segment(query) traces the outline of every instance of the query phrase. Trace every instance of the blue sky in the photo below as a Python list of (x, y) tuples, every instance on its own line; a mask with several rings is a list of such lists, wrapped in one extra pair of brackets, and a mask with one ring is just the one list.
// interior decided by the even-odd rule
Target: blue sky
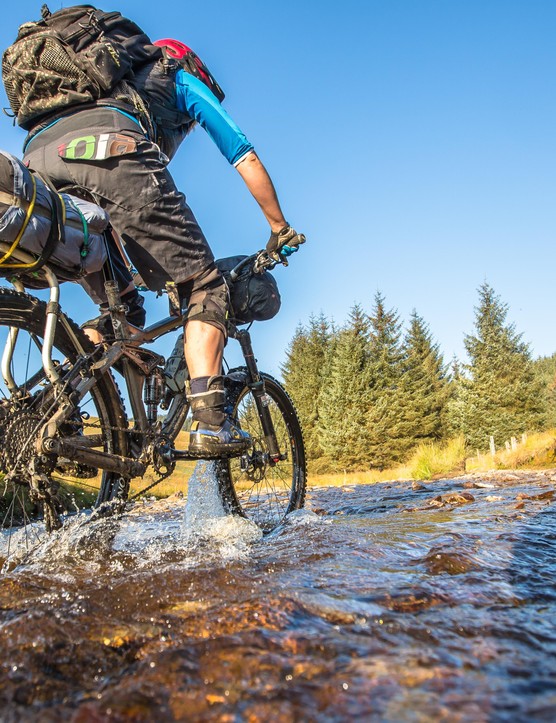
[[(225, 106), (255, 146), (274, 179), (287, 219), (309, 239), (287, 268), (275, 271), (284, 302), (279, 317), (254, 329), (255, 346), (261, 367), (277, 375), (296, 325), (321, 312), (341, 325), (356, 301), (369, 310), (378, 289), (406, 321), (414, 307), (426, 320), (448, 361), (454, 354), (464, 359), (463, 336), (472, 331), (478, 285), (487, 280), (510, 307), (509, 316), (537, 356), (556, 351), (552, 320), (556, 318), (554, 193), (556, 186), (556, 62), (555, 58), (556, 2), (547, 0), (346, 0), (342, 3), (313, 0), (282, 0), (278, 4), (243, 0), (176, 4), (125, 0), (101, 8), (118, 9), (135, 19), (152, 38), (173, 36), (196, 48), (227, 93)], [(250, 252), (266, 244), (267, 224), (235, 171), (231, 169), (202, 130), (195, 131), (182, 147), (170, 167), (218, 256)], [(39, 17), (41, 0), (23, 0), (3, 7), (0, 46), (5, 47), (14, 39), (19, 23)], [(81, 321), (94, 314), (94, 308), (80, 289), (65, 286), (61, 302)], [(0, 124), (0, 147), (19, 154), (24, 134), (6, 119)], [(164, 301), (148, 300), (149, 320), (166, 314)], [(63, 5), (50, 2), (51, 11)]]

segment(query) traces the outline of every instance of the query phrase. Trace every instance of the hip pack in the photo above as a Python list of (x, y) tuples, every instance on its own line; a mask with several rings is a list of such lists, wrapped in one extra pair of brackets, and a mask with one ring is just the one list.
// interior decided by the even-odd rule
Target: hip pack
[(20, 126), (28, 130), (42, 118), (58, 113), (75, 104), (90, 103), (109, 96), (118, 83), (124, 79), (132, 80), (135, 70), (162, 58), (162, 52), (137, 25), (117, 12), (105, 12), (88, 5), (73, 6), (51, 13), (44, 4), (40, 21), (24, 23), (20, 28), (16, 41), (4, 51), (2, 62), (2, 74), (8, 100)]
[(99, 271), (107, 257), (103, 234), (109, 223), (108, 215), (100, 206), (65, 193), (59, 194), (51, 190), (37, 174), (33, 174), (22, 162), (7, 152), (0, 151), (0, 240), (7, 244), (10, 249), (5, 253), (0, 253), (0, 275), (8, 275), (25, 271), (25, 265), (15, 264), (12, 255), (18, 247), (33, 254), (38, 260), (31, 270), (47, 262), (55, 265), (62, 280), (74, 280), (86, 274)]

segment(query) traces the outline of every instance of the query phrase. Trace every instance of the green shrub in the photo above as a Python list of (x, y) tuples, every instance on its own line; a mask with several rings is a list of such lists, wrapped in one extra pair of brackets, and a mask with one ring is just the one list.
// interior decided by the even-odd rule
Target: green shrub
[(318, 475), (340, 473), (338, 462), (327, 456), (321, 456), (321, 457), (308, 461), (307, 465), (308, 469), (308, 474), (313, 475)]
[(409, 466), (412, 478), (419, 480), (428, 480), (438, 476), (442, 476), (451, 473), (460, 473), (465, 471), (465, 445), (463, 437), (459, 436), (443, 444), (437, 443), (424, 443), (418, 446), (409, 462)]

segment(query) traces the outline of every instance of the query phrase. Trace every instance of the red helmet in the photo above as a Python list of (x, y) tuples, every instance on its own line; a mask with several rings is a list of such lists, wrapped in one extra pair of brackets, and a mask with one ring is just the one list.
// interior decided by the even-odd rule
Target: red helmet
[(165, 38), (154, 42), (155, 45), (163, 49), (166, 55), (178, 61), (185, 71), (193, 75), (199, 79), (210, 89), (221, 103), (225, 96), (221, 88), (201, 59), (197, 56), (193, 50), (183, 43), (174, 39)]

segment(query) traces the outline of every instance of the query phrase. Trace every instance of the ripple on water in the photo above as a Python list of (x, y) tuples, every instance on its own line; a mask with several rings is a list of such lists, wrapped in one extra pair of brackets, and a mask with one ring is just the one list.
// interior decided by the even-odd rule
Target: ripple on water
[(191, 481), (188, 500), (144, 501), (132, 505), (122, 518), (91, 521), (77, 518), (0, 582), (0, 704), (17, 721), (30, 712), (49, 720), (281, 720), (445, 721), (455, 722), (552, 720), (556, 704), (556, 523), (554, 497), (546, 486), (524, 476), (472, 480), (472, 494), (460, 494), (468, 480), (440, 481), (415, 489), (408, 483), (311, 490), (308, 510), (296, 512), (280, 528), (264, 538), (244, 519), (224, 516), (210, 465), (198, 466)]

